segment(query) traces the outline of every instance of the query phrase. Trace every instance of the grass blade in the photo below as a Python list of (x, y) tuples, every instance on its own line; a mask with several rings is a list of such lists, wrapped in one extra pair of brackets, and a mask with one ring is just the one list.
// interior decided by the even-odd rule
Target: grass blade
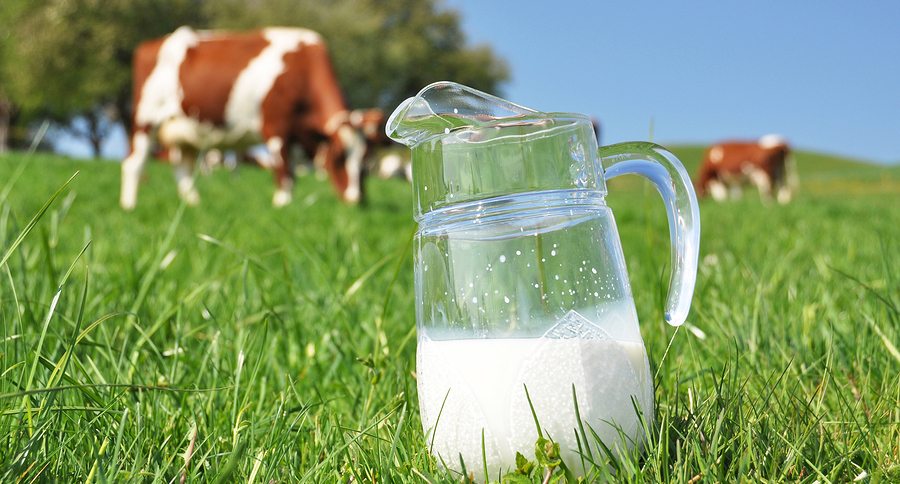
[(31, 219), (24, 229), (20, 233), (19, 235), (7, 249), (0, 261), (0, 267), (2, 267), (23, 241), (40, 220), (48, 209), (59, 196), (68, 186), (76, 176), (80, 173), (76, 171), (63, 185), (58, 188)]

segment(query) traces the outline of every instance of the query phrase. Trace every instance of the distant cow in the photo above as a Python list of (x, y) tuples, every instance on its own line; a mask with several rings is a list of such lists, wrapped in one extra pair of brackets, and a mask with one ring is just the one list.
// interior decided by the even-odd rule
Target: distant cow
[(270, 153), (276, 186), (273, 204), (280, 207), (290, 202), (294, 179), (288, 155), (291, 145), (299, 144), (310, 158), (324, 145), (323, 163), (340, 198), (351, 203), (360, 201), (363, 196), (363, 161), (365, 145), (362, 135), (350, 125), (349, 115), (323, 39), (313, 31), (295, 28), (269, 28), (245, 33), (197, 32), (183, 26), (166, 37), (145, 42), (136, 49), (133, 63), (134, 113), (131, 152), (122, 165), (121, 206), (128, 210), (136, 205), (139, 178), (154, 138), (167, 150), (174, 169), (179, 195), (188, 203), (198, 203), (199, 196), (194, 187), (192, 169), (197, 153), (214, 149), (243, 150), (255, 144), (264, 143)]
[(696, 188), (699, 196), (711, 195), (715, 200), (724, 200), (730, 191), (734, 194), (738, 194), (742, 186), (749, 183), (757, 187), (763, 199), (770, 199), (774, 191), (779, 203), (786, 203), (790, 201), (795, 183), (787, 165), (790, 150), (788, 144), (782, 137), (775, 135), (767, 135), (756, 141), (747, 142), (733, 141), (716, 144), (707, 149), (700, 166)]

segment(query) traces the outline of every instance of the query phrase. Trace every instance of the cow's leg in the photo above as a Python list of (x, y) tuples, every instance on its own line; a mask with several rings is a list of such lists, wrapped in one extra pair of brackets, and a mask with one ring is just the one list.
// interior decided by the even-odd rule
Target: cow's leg
[(328, 178), (328, 172), (325, 165), (330, 146), (327, 141), (319, 144), (316, 151), (313, 161), (314, 172), (317, 180), (323, 181)]
[(719, 202), (726, 200), (728, 195), (728, 191), (725, 185), (721, 181), (717, 179), (709, 180), (708, 186), (708, 190), (713, 199)]
[(764, 202), (769, 202), (772, 197), (772, 178), (768, 172), (759, 168), (754, 168), (749, 171), (748, 175), (753, 184), (758, 188), (761, 200)]
[(796, 169), (791, 159), (789, 157), (785, 162), (777, 192), (777, 200), (779, 204), (785, 204), (790, 202), (797, 185)]
[(214, 148), (206, 151), (201, 159), (200, 170), (203, 175), (210, 175), (215, 167), (223, 164), (224, 155), (222, 150)]
[(783, 205), (789, 203), (791, 200), (793, 195), (791, 187), (787, 184), (783, 184), (778, 187), (776, 194), (776, 198), (778, 203)]
[(709, 159), (706, 157), (701, 160), (700, 167), (695, 184), (696, 195), (701, 198), (709, 195), (710, 183), (716, 179), (715, 172)]
[(789, 202), (792, 197), (792, 193), (790, 185), (783, 170), (781, 170), (777, 175), (773, 181), (773, 190), (775, 194), (775, 197), (778, 203), (783, 205)]
[(315, 160), (299, 145), (295, 146), (292, 146), (290, 156), (295, 162), (293, 169), (294, 175), (295, 177), (299, 176), (304, 177), (313, 173)]
[(293, 173), (290, 166), (290, 161), (287, 155), (287, 147), (282, 137), (274, 136), (267, 139), (266, 144), (273, 163), (273, 175), (276, 185), (276, 189), (273, 199), (273, 206), (280, 207), (288, 205), (292, 199), (292, 191), (294, 183)]
[(346, 187), (343, 191), (341, 195), (344, 201), (351, 203), (359, 203), (363, 198), (363, 187), (362, 183), (364, 174), (364, 159), (366, 151), (365, 139), (359, 132), (348, 126), (342, 126), (337, 131), (337, 135), (343, 147), (345, 158), (343, 169), (346, 175), (347, 181)]
[(132, 210), (136, 205), (139, 181), (147, 158), (150, 145), (150, 136), (147, 129), (136, 130), (132, 137), (132, 143), (130, 155), (122, 162), (121, 172), (120, 206), (126, 210)]
[(186, 204), (193, 206), (198, 204), (200, 200), (200, 196), (195, 187), (194, 181), (193, 170), (198, 153), (191, 149), (186, 149), (172, 148), (170, 152), (173, 166), (173, 170), (179, 196), (184, 200)]

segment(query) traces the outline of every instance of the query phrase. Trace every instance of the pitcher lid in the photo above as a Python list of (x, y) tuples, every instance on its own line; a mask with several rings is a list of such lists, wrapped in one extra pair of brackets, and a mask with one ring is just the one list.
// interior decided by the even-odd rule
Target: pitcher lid
[(531, 191), (570, 189), (593, 189), (605, 193), (601, 166), (597, 157), (597, 142), (589, 116), (571, 113), (540, 112), (457, 83), (443, 81), (428, 85), (415, 96), (402, 102), (389, 117), (385, 130), (390, 138), (411, 148), (416, 216), (448, 205)]

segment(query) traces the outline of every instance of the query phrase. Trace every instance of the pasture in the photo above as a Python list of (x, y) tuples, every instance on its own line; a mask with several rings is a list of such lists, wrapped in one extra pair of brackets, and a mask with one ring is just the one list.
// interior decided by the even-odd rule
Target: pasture
[[(3, 482), (59, 481), (458, 482), (429, 456), (419, 419), (415, 380), (415, 332), (410, 242), (413, 231), (409, 185), (396, 181), (369, 180), (370, 204), (361, 209), (340, 205), (327, 182), (299, 178), (292, 206), (271, 209), (271, 175), (251, 168), (199, 178), (200, 207), (180, 206), (169, 167), (151, 163), (134, 213), (118, 209), (119, 164), (101, 162), (74, 162), (50, 155), (0, 157), (0, 257), (9, 256), (0, 269), (0, 477)], [(619, 464), (618, 479), (651, 482), (900, 480), (900, 169), (875, 167), (808, 153), (798, 153), (800, 188), (796, 202), (784, 207), (763, 204), (749, 189), (742, 200), (721, 204), (702, 201), (701, 264), (690, 324), (675, 331), (661, 320), (670, 251), (662, 204), (649, 186), (626, 179), (612, 185), (608, 199), (616, 215), (656, 387), (657, 421), (645, 455)], [(29, 221), (76, 170), (78, 174), (31, 227)], [(675, 148), (692, 172), (700, 148)]]

